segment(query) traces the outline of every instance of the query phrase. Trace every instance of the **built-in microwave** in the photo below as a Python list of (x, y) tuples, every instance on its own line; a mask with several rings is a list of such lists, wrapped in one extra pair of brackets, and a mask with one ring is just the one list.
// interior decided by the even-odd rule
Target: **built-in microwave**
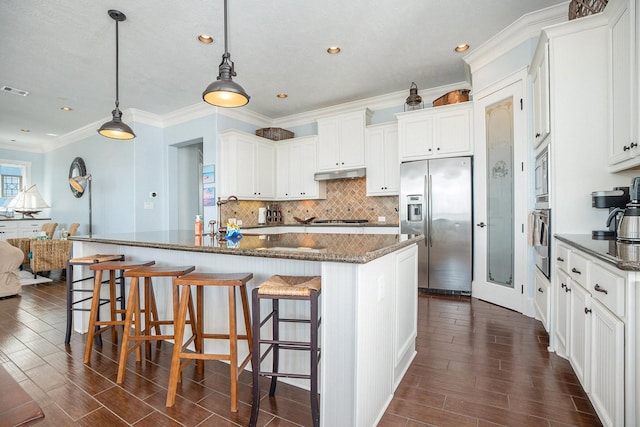
[(536, 156), (535, 165), (535, 209), (550, 209), (549, 198), (549, 160), (548, 147), (546, 147)]

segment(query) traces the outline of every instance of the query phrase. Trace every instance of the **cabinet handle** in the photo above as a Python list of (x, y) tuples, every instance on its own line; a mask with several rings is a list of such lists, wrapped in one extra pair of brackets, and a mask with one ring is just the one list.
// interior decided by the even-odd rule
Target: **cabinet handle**
[(559, 257), (557, 257), (557, 261), (561, 262), (565, 262), (565, 260), (563, 258)]
[(542, 288), (538, 288), (538, 292), (543, 293), (544, 293), (543, 289)]
[(566, 284), (562, 283), (561, 284), (561, 288), (566, 288), (567, 287)]
[(596, 283), (595, 288), (594, 286), (595, 291), (604, 293), (605, 295), (608, 294), (608, 291), (605, 289), (599, 286), (600, 285)]
[(539, 132), (535, 134), (535, 138), (539, 138), (541, 136), (541, 132), (540, 134)]
[(584, 312), (585, 310), (585, 314), (588, 314), (592, 312), (592, 310), (588, 308), (585, 307)]
[(565, 289), (565, 292), (571, 292), (572, 291), (570, 287), (569, 289), (568, 285)]
[(482, 228), (486, 227), (486, 224), (483, 222), (481, 222), (477, 224), (477, 226)]
[(634, 148), (638, 146), (638, 144), (634, 142), (633, 141), (630, 145), (630, 148)]
[(627, 151), (630, 150), (630, 147), (625, 145), (624, 147), (623, 145), (623, 151)]
[(581, 272), (574, 267), (571, 271), (574, 273), (582, 275), (581, 274)]

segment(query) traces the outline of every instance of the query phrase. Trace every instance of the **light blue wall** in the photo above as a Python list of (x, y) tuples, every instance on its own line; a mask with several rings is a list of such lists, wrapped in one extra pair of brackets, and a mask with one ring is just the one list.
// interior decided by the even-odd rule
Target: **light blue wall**
[[(32, 183), (36, 183), (46, 201), (52, 205), (50, 212), (43, 211), (42, 216), (48, 215), (66, 229), (70, 223), (77, 222), (81, 223), (80, 234), (88, 234), (89, 210), (88, 192), (80, 198), (75, 198), (70, 190), (68, 182), (69, 167), (75, 157), (82, 157), (92, 178), (92, 218), (94, 234), (106, 234), (137, 231), (179, 229), (179, 217), (192, 214), (193, 207), (180, 207), (178, 180), (178, 149), (182, 146), (203, 142), (203, 164), (216, 164), (217, 133), (229, 129), (235, 129), (254, 134), (257, 126), (219, 114), (213, 109), (210, 115), (165, 128), (160, 128), (142, 123), (130, 123), (138, 137), (131, 141), (122, 141), (107, 139), (97, 134), (42, 154), (0, 149), (0, 158), (32, 162)], [(402, 106), (372, 112), (371, 125), (395, 120), (394, 113), (402, 111)], [(317, 123), (313, 121), (307, 124), (291, 127), (296, 136), (317, 135)], [(204, 207), (204, 219), (217, 219), (217, 206)], [(151, 192), (158, 194), (154, 199), (149, 196)]]
[(531, 38), (520, 44), (473, 73), (473, 91), (477, 92), (497, 82), (515, 72), (529, 66), (537, 44), (537, 38)]

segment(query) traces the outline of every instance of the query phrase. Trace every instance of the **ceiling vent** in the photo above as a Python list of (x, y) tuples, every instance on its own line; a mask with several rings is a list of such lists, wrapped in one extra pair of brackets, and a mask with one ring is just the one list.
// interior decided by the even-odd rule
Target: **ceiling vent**
[(25, 96), (29, 95), (29, 92), (24, 90), (19, 89), (10, 87), (5, 85), (1, 87), (1, 91), (21, 96)]

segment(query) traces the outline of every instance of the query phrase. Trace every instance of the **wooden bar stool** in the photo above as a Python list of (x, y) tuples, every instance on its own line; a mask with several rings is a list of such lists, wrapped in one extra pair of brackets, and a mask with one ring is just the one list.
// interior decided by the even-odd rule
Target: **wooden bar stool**
[[(125, 315), (124, 292), (124, 272), (131, 269), (155, 264), (155, 261), (110, 261), (93, 264), (90, 266), (90, 270), (94, 271), (94, 286), (92, 304), (90, 311), (88, 330), (85, 348), (84, 363), (89, 363), (92, 351), (94, 338), (109, 329), (112, 331), (112, 341), (117, 343), (117, 331), (115, 326), (120, 325), (124, 325)], [(100, 299), (102, 280), (104, 270), (109, 272), (109, 279), (104, 282), (109, 284), (109, 299)], [(100, 306), (103, 305), (100, 301), (105, 301), (110, 302), (110, 320), (100, 320), (99, 315)], [(116, 297), (116, 272), (120, 272), (119, 280), (120, 288), (120, 297)], [(121, 300), (121, 306), (119, 310), (116, 306), (116, 301)], [(117, 314), (121, 314), (121, 320), (117, 319)]]
[[(90, 308), (86, 308), (82, 307), (82, 303), (91, 299), (95, 290), (78, 287), (75, 284), (90, 280), (95, 280), (95, 275), (78, 279), (74, 279), (73, 271), (75, 266), (89, 266), (97, 263), (120, 260), (124, 260), (124, 255), (120, 254), (116, 255), (104, 255), (97, 254), (88, 256), (74, 258), (67, 260), (66, 283), (67, 316), (66, 323), (65, 345), (70, 343), (73, 320), (73, 311), (90, 311)], [(89, 293), (92, 295), (76, 300), (74, 297), (75, 294), (85, 294)], [(121, 304), (121, 308), (124, 308), (124, 288), (122, 287), (120, 300)], [(106, 304), (111, 301), (105, 300), (101, 300), (100, 305)]]
[[(269, 396), (274, 396), (278, 377), (284, 377), (310, 379), (310, 402), (313, 426), (319, 427), (318, 378), (318, 365), (320, 357), (320, 350), (318, 342), (318, 331), (321, 320), (319, 314), (318, 297), (321, 291), (321, 278), (317, 276), (289, 276), (275, 275), (253, 290), (252, 296), (253, 346), (253, 399), (251, 416), (249, 426), (255, 427), (258, 419), (260, 400), (260, 376), (271, 376)], [(279, 371), (280, 349), (285, 350), (302, 350), (310, 352), (310, 374), (292, 373), (283, 373)], [(281, 318), (279, 312), (279, 299), (310, 301), (310, 319), (301, 319)], [(284, 340), (280, 339), (280, 323), (308, 323), (310, 327), (310, 338), (309, 342)], [(261, 321), (260, 306), (260, 299), (270, 299), (272, 303), (272, 311)], [(261, 339), (261, 328), (270, 318), (272, 322), (272, 339)], [(272, 352), (272, 371), (262, 371), (261, 363), (271, 350)], [(268, 344), (267, 348), (261, 355), (261, 344)]]
[[(251, 327), (246, 283), (253, 278), (253, 273), (224, 274), (195, 272), (178, 278), (173, 283), (182, 286), (182, 294), (175, 329), (175, 339), (166, 404), (167, 407), (173, 406), (175, 401), (177, 385), (181, 380), (181, 372), (192, 360), (197, 360), (199, 374), (204, 372), (204, 360), (220, 360), (229, 361), (230, 367), (230, 378), (231, 412), (238, 412), (238, 377), (246, 365), (252, 358), (253, 347), (251, 333)], [(228, 292), (229, 334), (213, 334), (204, 332), (204, 286), (227, 286)], [(187, 303), (191, 286), (196, 287), (196, 321), (195, 352), (186, 352), (186, 346), (190, 343), (183, 344), (187, 307)], [(229, 340), (230, 354), (213, 354), (204, 352), (204, 339)], [(242, 306), (246, 334), (238, 336), (237, 325), (236, 302), (236, 288), (239, 288)], [(238, 365), (238, 339), (247, 340), (249, 355)], [(212, 307), (213, 311), (219, 307)], [(182, 359), (186, 360), (183, 364)]]
[[(132, 351), (136, 349), (136, 362), (141, 361), (141, 344), (145, 343), (145, 351), (148, 358), (151, 354), (151, 341), (160, 341), (174, 338), (174, 334), (161, 334), (160, 325), (174, 325), (174, 321), (177, 317), (179, 302), (178, 288), (175, 283), (175, 278), (185, 275), (195, 270), (195, 266), (163, 267), (150, 266), (137, 268), (125, 271), (124, 276), (131, 279), (124, 324), (124, 332), (119, 357), (119, 363), (117, 379), (117, 384), (122, 384), (125, 376), (127, 355)], [(173, 307), (173, 320), (158, 320), (155, 299), (151, 277), (173, 277), (174, 281), (172, 285)], [(189, 293), (187, 300), (188, 308), (190, 315), (190, 322), (193, 334), (195, 334), (193, 302)], [(141, 309), (139, 278), (144, 278), (144, 299), (145, 309)], [(144, 313), (144, 329), (142, 324), (141, 313)], [(152, 328), (155, 328), (156, 334), (152, 336)], [(129, 341), (133, 341), (133, 345), (129, 348)]]

